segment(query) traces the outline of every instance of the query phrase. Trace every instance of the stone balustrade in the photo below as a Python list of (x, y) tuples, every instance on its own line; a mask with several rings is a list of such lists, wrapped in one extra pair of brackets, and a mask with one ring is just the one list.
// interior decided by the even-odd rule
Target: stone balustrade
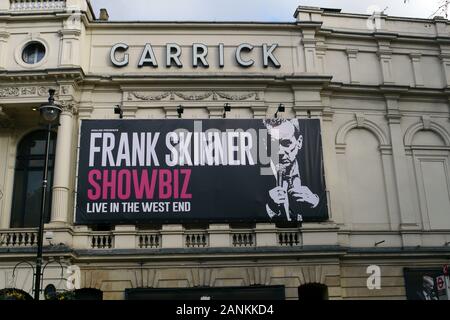
[(208, 242), (209, 237), (206, 231), (199, 230), (197, 231), (189, 231), (185, 236), (185, 247), (190, 248), (201, 248), (208, 247), (209, 245), (209, 240)]
[(10, 229), (8, 230), (0, 230), (0, 248), (12, 248), (16, 247), (20, 248), (25, 247), (30, 247), (37, 246), (37, 229)]
[(286, 231), (278, 232), (278, 242), (280, 246), (299, 246), (302, 244), (301, 241), (301, 235), (299, 231), (297, 230), (293, 230), (291, 231)]
[[(112, 231), (94, 231), (86, 226), (78, 226), (62, 228), (52, 228), (52, 225), (46, 225), (45, 231), (51, 231), (53, 236), (52, 240), (44, 239), (44, 246), (53, 245), (63, 245), (78, 250), (149, 249), (182, 248), (228, 248), (263, 247), (287, 247), (302, 246), (304, 234), (298, 229), (277, 228), (272, 224), (257, 224), (255, 228), (245, 229), (238, 229), (232, 228), (227, 224), (221, 225), (210, 225), (208, 229), (193, 230), (185, 228), (181, 225), (165, 225), (159, 230), (140, 230), (133, 226), (116, 226)], [(7, 229), (0, 231), (0, 248), (16, 248), (37, 246), (37, 229)]]
[(10, 10), (15, 11), (24, 11), (43, 10), (66, 9), (66, 0), (10, 0)]
[(161, 241), (161, 235), (157, 233), (153, 233), (143, 232), (137, 234), (137, 248), (141, 249), (158, 248), (160, 247)]
[(114, 235), (108, 232), (104, 232), (98, 233), (100, 232), (95, 232), (90, 236), (91, 242), (90, 240), (91, 245), (91, 249), (112, 249), (114, 245)]
[(256, 238), (254, 233), (253, 230), (240, 230), (238, 231), (232, 231), (232, 246), (235, 247), (251, 247), (256, 246)]

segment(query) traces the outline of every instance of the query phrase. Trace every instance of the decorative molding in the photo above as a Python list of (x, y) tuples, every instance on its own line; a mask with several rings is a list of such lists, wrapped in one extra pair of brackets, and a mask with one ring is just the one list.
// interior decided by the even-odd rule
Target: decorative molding
[(191, 285), (194, 287), (212, 287), (214, 282), (215, 277), (214, 274), (215, 274), (214, 269), (210, 269), (210, 268), (206, 269), (202, 268), (192, 268), (194, 269), (190, 269)]
[(254, 118), (259, 119), (263, 119), (267, 117), (268, 107), (268, 106), (263, 105), (261, 106), (253, 106), (251, 107), (254, 117)]
[(73, 101), (59, 101), (60, 104), (62, 108), (63, 112), (67, 112), (76, 115), (78, 111), (78, 104)]
[[(212, 95), (212, 92), (200, 94), (196, 95), (198, 94), (187, 95), (179, 92), (172, 92), (172, 94), (184, 100), (189, 101), (199, 101), (204, 100), (208, 98)], [(174, 100), (172, 96), (170, 100)]]
[(430, 130), (431, 128), (431, 117), (427, 115), (423, 115), (422, 117), (422, 121), (424, 130)]
[(146, 96), (135, 92), (131, 92), (129, 93), (128, 94), (128, 100), (131, 101), (133, 100), (133, 96), (134, 97), (139, 100), (150, 101), (159, 101), (164, 99), (168, 97), (172, 93), (168, 92), (159, 95), (153, 96)]
[(10, 37), (10, 33), (5, 31), (0, 31), (0, 41), (6, 42), (6, 40)]
[(359, 52), (359, 50), (358, 49), (348, 48), (347, 47), (346, 51), (348, 58), (352, 59), (356, 59)]
[(9, 87), (5, 88), (0, 88), (0, 97), (19, 96), (20, 96), (21, 91), (20, 88), (16, 87)]
[(60, 87), (60, 94), (62, 95), (66, 95), (70, 93), (70, 88), (72, 87), (63, 85), (61, 86)]
[[(37, 86), (33, 87), (6, 87), (0, 88), (0, 98), (3, 97), (15, 97), (42, 96), (40, 97), (49, 95), (48, 94), (48, 90), (52, 88), (50, 87)], [(58, 96), (59, 92), (60, 91), (55, 88), (52, 89), (56, 89), (56, 93)]]
[(422, 121), (412, 125), (407, 129), (404, 138), (404, 146), (410, 148), (412, 145), (415, 134), (421, 131), (425, 130), (434, 132), (440, 136), (444, 141), (446, 146), (450, 148), (450, 135), (448, 131), (443, 127), (430, 119), (426, 119), (426, 116), (422, 118)]
[(59, 30), (58, 33), (62, 38), (69, 36), (72, 36), (77, 37), (81, 35), (81, 30), (75, 29), (61, 29), (63, 30)]
[(358, 129), (359, 128), (363, 128), (365, 120), (365, 116), (364, 113), (359, 113), (355, 114), (355, 116), (357, 124)]
[(324, 107), (323, 112), (322, 110), (322, 115), (323, 121), (333, 121), (333, 118), (335, 113), (331, 107)]
[(322, 266), (304, 266), (306, 267), (301, 267), (299, 271), (299, 279), (300, 285), (315, 283), (320, 284), (325, 284), (326, 277), (326, 273)]
[(231, 94), (222, 92), (214, 91), (199, 93), (188, 94), (180, 92), (173, 91), (169, 91), (156, 95), (146, 95), (141, 93), (135, 92), (128, 92), (128, 101), (132, 101), (135, 99), (143, 101), (161, 101), (165, 99), (169, 98), (169, 100), (175, 100), (176, 97), (186, 101), (202, 101), (210, 98), (214, 101), (216, 101), (220, 98), (231, 101), (243, 101), (248, 100), (254, 98), (255, 101), (259, 101), (260, 97), (258, 92), (254, 92), (243, 94)]
[(213, 92), (216, 94), (220, 97), (227, 100), (238, 101), (248, 100), (254, 96), (256, 101), (259, 101), (260, 99), (259, 94), (258, 92), (250, 93), (242, 95), (230, 95), (226, 93), (217, 92)]
[(336, 145), (341, 147), (345, 149), (346, 142), (345, 141), (348, 133), (352, 130), (356, 128), (360, 128), (365, 129), (369, 131), (374, 134), (378, 141), (380, 146), (389, 146), (389, 140), (383, 130), (375, 123), (369, 120), (365, 119), (362, 122), (362, 119), (359, 119), (360, 123), (359, 125), (356, 119), (355, 119), (348, 122), (341, 127), (338, 131), (336, 137)]
[(245, 281), (248, 286), (263, 285), (270, 285), (272, 275), (271, 270), (272, 269), (266, 268), (257, 267), (253, 267), (251, 268), (247, 268), (246, 271), (246, 277)]

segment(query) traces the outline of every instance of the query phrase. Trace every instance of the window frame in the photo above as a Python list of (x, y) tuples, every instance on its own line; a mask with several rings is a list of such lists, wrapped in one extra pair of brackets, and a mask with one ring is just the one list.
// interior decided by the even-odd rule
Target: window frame
[[(43, 141), (37, 137), (46, 137), (47, 131), (42, 129), (38, 129), (30, 132), (23, 136), (17, 144), (16, 150), (14, 171), (13, 180), (10, 216), (9, 224), (10, 228), (35, 228), (38, 227), (27, 223), (27, 210), (26, 206), (28, 185), (30, 184), (29, 172), (39, 172), (43, 175), (45, 154), (31, 154), (29, 149), (25, 144), (34, 141)], [(45, 217), (45, 223), (49, 223), (51, 216), (51, 208), (52, 194), (51, 189), (53, 182), (54, 164), (56, 153), (56, 145), (57, 135), (55, 131), (52, 131), (51, 138), (51, 144), (49, 158), (49, 182), (47, 192), (47, 199)], [(30, 166), (30, 161), (41, 161), (42, 165), (38, 166)], [(25, 149), (29, 153), (23, 153)], [(22, 204), (18, 208), (17, 204)], [(21, 184), (20, 188), (17, 183)], [(17, 175), (21, 174), (21, 177)], [(40, 210), (40, 207), (36, 210)]]

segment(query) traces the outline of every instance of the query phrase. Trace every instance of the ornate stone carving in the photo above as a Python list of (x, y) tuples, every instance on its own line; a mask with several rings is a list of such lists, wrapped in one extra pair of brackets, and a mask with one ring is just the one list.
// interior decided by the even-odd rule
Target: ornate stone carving
[[(34, 96), (46, 96), (48, 95), (48, 91), (51, 87), (35, 86), (33, 87), (6, 87), (0, 88), (0, 97), (13, 97)], [(58, 90), (57, 89), (56, 94), (58, 94)]]
[(189, 101), (199, 101), (204, 100), (210, 97), (213, 93), (214, 92), (210, 92), (197, 95), (198, 94), (187, 95), (182, 93), (176, 92), (174, 92), (172, 93), (182, 99)]
[(20, 89), (16, 87), (8, 87), (6, 88), (0, 88), (0, 97), (18, 96), (20, 95)]
[(159, 95), (153, 96), (146, 96), (135, 92), (131, 92), (128, 96), (128, 100), (133, 100), (133, 95), (136, 99), (140, 100), (151, 101), (157, 101), (162, 100), (168, 97), (171, 93), (169, 92), (164, 93)]
[(59, 92), (63, 95), (69, 94), (70, 88), (69, 86), (61, 86), (60, 89), (61, 87), (61, 92)]
[(258, 92), (252, 92), (244, 94), (232, 94), (221, 92), (216, 91), (212, 91), (201, 93), (196, 93), (188, 94), (180, 92), (171, 91), (156, 95), (146, 95), (136, 92), (128, 92), (128, 100), (131, 101), (135, 99), (143, 101), (160, 101), (168, 98), (171, 100), (175, 100), (175, 96), (186, 101), (202, 101), (208, 99), (212, 97), (212, 100), (216, 101), (219, 97), (225, 100), (234, 101), (243, 101), (248, 100), (252, 98), (257, 101), (261, 100)]
[(73, 101), (60, 101), (59, 103), (61, 106), (63, 110), (63, 112), (68, 112), (74, 114), (76, 114), (78, 110), (78, 108), (77, 104)]
[[(39, 87), (38, 90), (38, 95), (41, 96), (48, 96), (49, 89), (53, 89), (49, 87)], [(55, 89), (55, 94), (58, 95), (59, 95), (59, 90), (57, 89)]]
[(358, 129), (359, 128), (362, 128), (364, 125), (365, 120), (365, 116), (364, 113), (356, 113), (355, 116), (357, 124)]
[(231, 95), (226, 93), (216, 92), (215, 92), (218, 96), (224, 99), (229, 100), (236, 101), (240, 101), (247, 100), (254, 96), (255, 98), (255, 100), (259, 100), (259, 94), (256, 92), (246, 94), (242, 95)]
[(37, 91), (37, 88), (35, 87), (24, 87), (26, 88), (21, 88), (20, 90), (20, 94), (23, 95), (36, 95)]

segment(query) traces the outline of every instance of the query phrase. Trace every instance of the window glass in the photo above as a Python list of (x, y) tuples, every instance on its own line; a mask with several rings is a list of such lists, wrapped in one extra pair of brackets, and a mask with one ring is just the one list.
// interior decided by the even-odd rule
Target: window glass
[(44, 58), (45, 54), (45, 49), (44, 45), (38, 42), (30, 42), (24, 49), (22, 54), (22, 58), (25, 63), (30, 64), (35, 64), (39, 62)]
[[(12, 228), (21, 228), (38, 227), (39, 223), (42, 189), (42, 183), (44, 167), (45, 153), (45, 144), (47, 136), (47, 131), (35, 131), (24, 137), (18, 146), (15, 172), (13, 202), (12, 206), (11, 225)], [(47, 197), (44, 221), (47, 224), (50, 220), (51, 192), (53, 177), (54, 154), (56, 139), (56, 134), (52, 132), (51, 136), (48, 171), (49, 177), (49, 182), (47, 190)]]

